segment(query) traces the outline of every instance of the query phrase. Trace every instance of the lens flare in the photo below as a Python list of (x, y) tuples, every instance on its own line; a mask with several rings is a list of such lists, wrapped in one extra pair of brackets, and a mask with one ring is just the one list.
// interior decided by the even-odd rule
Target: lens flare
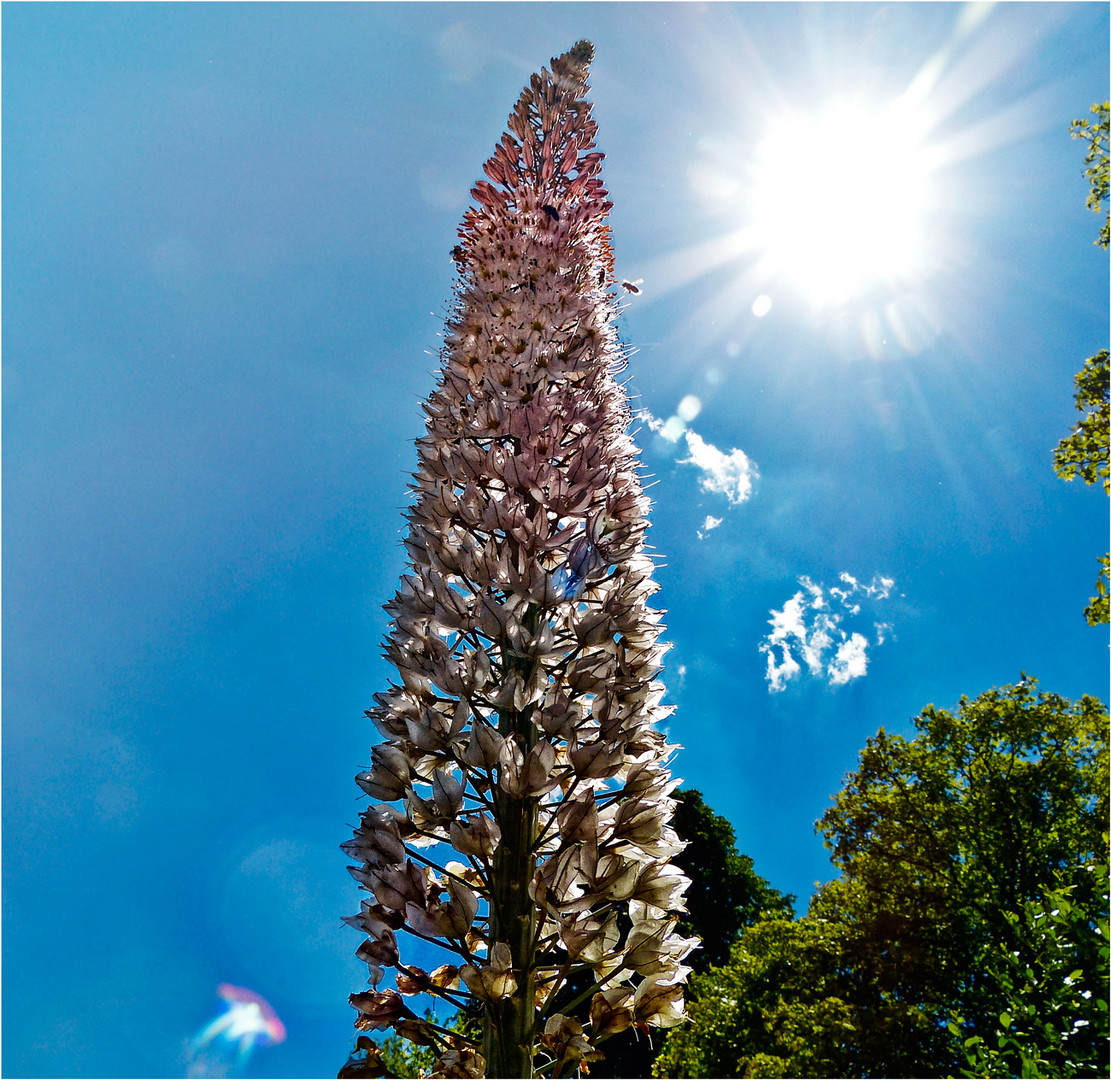
[(225, 1003), (224, 1011), (204, 1027), (189, 1043), (187, 1077), (229, 1077), (241, 1075), (255, 1047), (274, 1045), (285, 1041), (286, 1031), (284, 1025), (268, 1002), (251, 990), (222, 982), (216, 992)]

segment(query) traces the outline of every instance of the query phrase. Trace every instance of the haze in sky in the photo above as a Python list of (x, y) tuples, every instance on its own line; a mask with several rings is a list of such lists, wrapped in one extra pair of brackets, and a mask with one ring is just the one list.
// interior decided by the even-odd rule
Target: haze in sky
[(591, 83), (612, 217), (635, 424), (654, 503), (651, 532), (671, 648), (665, 668), (676, 773), (728, 819), (759, 874), (804, 903), (833, 870), (812, 827), (878, 727), (906, 734), (917, 712), (1032, 675), (1050, 692), (1107, 697), (1107, 634), (1082, 619), (1108, 536), (1103, 492), (1055, 478), (1051, 450), (1075, 422), (1072, 375), (1108, 341), (1108, 269), (1070, 121), (1107, 96), (1107, 4), (221, 4), (5, 5), (3, 9), (3, 1071), (6, 1076), (185, 1076), (193, 1038), (213, 1020), (219, 985), (248, 988), (280, 1016), (286, 1039), (266, 1038), (242, 1066), (251, 1076), (335, 1076), (354, 1039), (348, 995), (366, 982), (356, 934), (341, 924), (360, 898), (339, 850), (365, 801), (352, 777), (368, 765), (376, 733), (363, 714), (391, 674), (378, 652), (404, 556), (402, 508), (451, 295), (455, 233), (475, 182), (528, 75), (584, 36), (596, 44)]

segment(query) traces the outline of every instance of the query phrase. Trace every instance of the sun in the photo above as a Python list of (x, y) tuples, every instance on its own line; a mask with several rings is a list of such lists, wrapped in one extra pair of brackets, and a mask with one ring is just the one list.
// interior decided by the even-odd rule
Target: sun
[(811, 114), (779, 115), (758, 144), (752, 163), (751, 207), (754, 247), (761, 252), (764, 274), (790, 283), (818, 305), (840, 304), (877, 287), (909, 282), (922, 272), (927, 248), (927, 221), (931, 205), (929, 155), (922, 141), (923, 125), (897, 103), (882, 109), (855, 101), (840, 101)]

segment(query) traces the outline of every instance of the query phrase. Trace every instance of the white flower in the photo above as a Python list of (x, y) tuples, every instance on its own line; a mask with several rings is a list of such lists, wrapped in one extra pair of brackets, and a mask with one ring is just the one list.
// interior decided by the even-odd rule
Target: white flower
[[(663, 657), (661, 613), (649, 607), (655, 563), (644, 553), (649, 503), (641, 486), (626, 394), (615, 377), (626, 356), (614, 329), (612, 258), (593, 119), (583, 98), (590, 48), (582, 43), (531, 80), (473, 193), (453, 256), (460, 275), (445, 338), (440, 379), (425, 405), (405, 546), (410, 566), (387, 610), (392, 621), (384, 652), (399, 682), (376, 696), (370, 716), (383, 740), (358, 782), (370, 796), (405, 808), (369, 813), (345, 849), (359, 864), (351, 872), (376, 900), (350, 921), (373, 938), (360, 954), (376, 979), (394, 962), (413, 990), (484, 1003), (490, 1025), (506, 1020), (505, 998), (520, 993), (528, 1012), (555, 991), (568, 960), (584, 960), (608, 986), (590, 1006), (598, 1032), (560, 1021), (537, 1026), (553, 1059), (590, 1058), (590, 1039), (637, 1024), (674, 1025), (682, 1018), (683, 959), (694, 943), (672, 932), (688, 881), (668, 860), (682, 847), (668, 821), (674, 804), (667, 762), (673, 750), (655, 726), (669, 714), (657, 676)], [(436, 1042), (439, 1075), (479, 1075), (482, 1059), (414, 1024), (390, 997), (358, 998), (364, 1026), (375, 1024)], [(448, 946), (461, 956), (438, 981), (395, 959), (379, 928), (388, 925)], [(748, 464), (692, 442), (692, 458), (737, 502)], [(523, 1075), (532, 1065), (493, 1058), (494, 1075)], [(451, 845), (463, 861), (432, 860), (436, 844)]]

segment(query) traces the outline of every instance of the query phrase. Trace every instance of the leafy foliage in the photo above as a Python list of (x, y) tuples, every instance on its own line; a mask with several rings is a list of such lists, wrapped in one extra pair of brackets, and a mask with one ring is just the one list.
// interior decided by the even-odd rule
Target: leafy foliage
[(881, 731), (862, 751), (860, 766), (819, 823), (843, 877), (820, 894), (812, 908), (848, 922), (853, 929), (847, 960), (857, 982), (853, 997), (861, 1008), (866, 1033), (884, 1032), (869, 1055), (890, 1075), (926, 1075), (949, 1057), (943, 1030), (950, 1002), (977, 1028), (998, 1014), (997, 991), (985, 972), (988, 947), (1024, 948), (1016, 926), (1007, 916), (1040, 899), (1077, 860), (1105, 856), (1108, 758), (1107, 719), (1103, 705), (1088, 696), (1076, 704), (1056, 695), (1036, 693), (1034, 680), (1024, 678), (1017, 686), (991, 690), (972, 701), (962, 698), (956, 714), (930, 706), (914, 721), (919, 735), (911, 741)]
[[(1111, 407), (1111, 373), (1108, 350), (1104, 349), (1087, 360), (1075, 379), (1076, 389), (1075, 399), (1077, 409), (1084, 414), (1071, 433), (1060, 441), (1054, 453), (1055, 470), (1061, 479), (1071, 480), (1078, 475), (1089, 485), (1102, 482), (1106, 494), (1111, 495)], [(1096, 583), (1096, 595), (1091, 597), (1084, 613), (1090, 625), (1106, 624), (1111, 620), (1108, 591), (1109, 555), (1100, 556), (1101, 571)]]
[(1108, 624), (1111, 620), (1111, 606), (1109, 606), (1109, 586), (1111, 586), (1111, 554), (1099, 556), (1100, 574), (1096, 582), (1096, 595), (1088, 599), (1089, 603), (1084, 612), (1086, 619), (1090, 625)]
[(1111, 455), (1109, 451), (1109, 423), (1111, 416), (1109, 393), (1111, 386), (1108, 350), (1104, 349), (1088, 360), (1075, 378), (1075, 396), (1076, 408), (1085, 415), (1077, 424), (1070, 435), (1061, 440), (1054, 453), (1055, 470), (1061, 479), (1070, 480), (1079, 475), (1087, 484), (1092, 485), (1102, 482), (1106, 494), (1111, 495)]
[[(1084, 366), (1075, 378), (1075, 406), (1083, 415), (1070, 434), (1060, 441), (1054, 453), (1055, 470), (1061, 479), (1071, 480), (1078, 475), (1089, 485), (1102, 482), (1106, 494), (1111, 495), (1111, 448), (1108, 443), (1111, 423), (1109, 363), (1108, 350), (1104, 349), (1087, 359)], [(1095, 120), (1073, 120), (1070, 129), (1073, 137), (1087, 140), (1086, 173), (1090, 188), (1086, 202), (1089, 209), (1098, 214), (1109, 195), (1111, 164), (1109, 152), (1109, 101), (1090, 106)], [(1096, 591), (1084, 613), (1089, 625), (1108, 624), (1111, 619), (1109, 604), (1109, 572), (1111, 556), (1100, 556), (1101, 569), (1096, 584)], [(1109, 226), (1111, 211), (1109, 206), (1095, 243), (1106, 251), (1109, 247)]]
[(688, 1011), (691, 1022), (670, 1033), (654, 1068), (655, 1076), (724, 1077), (850, 1076), (847, 1034), (854, 1031), (853, 1009), (840, 996), (839, 960), (846, 928), (824, 920), (807, 918), (797, 921), (780, 918), (754, 923), (733, 948), (729, 963), (691, 978)]
[[(803, 920), (759, 922), (745, 931), (726, 965), (692, 979), (688, 1009), (692, 1023), (671, 1033), (655, 1068), (658, 1076), (948, 1076), (965, 1067), (964, 1040), (994, 1038), (1002, 1012), (1017, 1018), (1016, 998), (1033, 1002), (1039, 1023), (1058, 1022), (1057, 1003), (1025, 995), (1005, 960), (1018, 954), (1033, 986), (1054, 975), (1076, 1018), (1098, 1005), (1100, 931), (1083, 929), (1082, 919), (1106, 919), (1106, 874), (1085, 868), (1107, 862), (1108, 756), (1107, 712), (1090, 696), (1075, 702), (1037, 691), (1034, 679), (1023, 681), (961, 701), (955, 713), (930, 706), (915, 720), (916, 736), (910, 739), (880, 731), (861, 752), (860, 763), (819, 823), (841, 876), (817, 891)], [(1108, 1043), (1092, 1019), (1069, 1038), (1068, 1053), (1079, 1075), (1102, 1066)], [(1055, 921), (1059, 952), (1052, 953), (1041, 926), (1065, 913), (1068, 931)], [(1027, 1026), (1009, 1030), (1034, 1056), (1042, 1052)], [(1096, 1005), (1080, 996), (1089, 988)]]
[[(1111, 101), (1091, 105), (1090, 112), (1095, 120), (1074, 119), (1069, 127), (1072, 137), (1084, 140), (1089, 144), (1085, 160), (1086, 168), (1085, 175), (1091, 186), (1085, 205), (1092, 211), (1099, 214), (1104, 200), (1109, 198), (1109, 182), (1111, 178), (1111, 168), (1109, 164), (1109, 111)], [(1107, 250), (1111, 241), (1111, 208), (1109, 208), (1095, 243)]]
[(1051, 1077), (1102, 1076), (1109, 1036), (1107, 991), (1109, 975), (1108, 921), (1108, 866), (1090, 863), (1074, 869), (1071, 883), (1047, 891), (1043, 899), (1024, 903), (1019, 911), (1004, 913), (1022, 947), (1013, 951), (997, 946), (989, 952), (987, 970), (1005, 1007), (998, 1015), (996, 1028), (991, 1035), (968, 1034), (962, 1017), (955, 1015), (948, 1025), (952, 1034), (961, 1039), (967, 1066), (960, 1071), (967, 1077)]
[[(368, 1036), (358, 1036), (356, 1051), (348, 1065), (338, 1076), (354, 1079), (365, 1077), (417, 1078), (431, 1075), (436, 1067), (438, 1055), (432, 1046), (420, 1044), (394, 1035), (374, 1041)], [(472, 1041), (481, 1039), (481, 1024), (479, 1018), (459, 1012), (444, 1022), (443, 1029)], [(436, 1025), (437, 1019), (432, 1010), (426, 1010), (423, 1021), (430, 1025)]]

